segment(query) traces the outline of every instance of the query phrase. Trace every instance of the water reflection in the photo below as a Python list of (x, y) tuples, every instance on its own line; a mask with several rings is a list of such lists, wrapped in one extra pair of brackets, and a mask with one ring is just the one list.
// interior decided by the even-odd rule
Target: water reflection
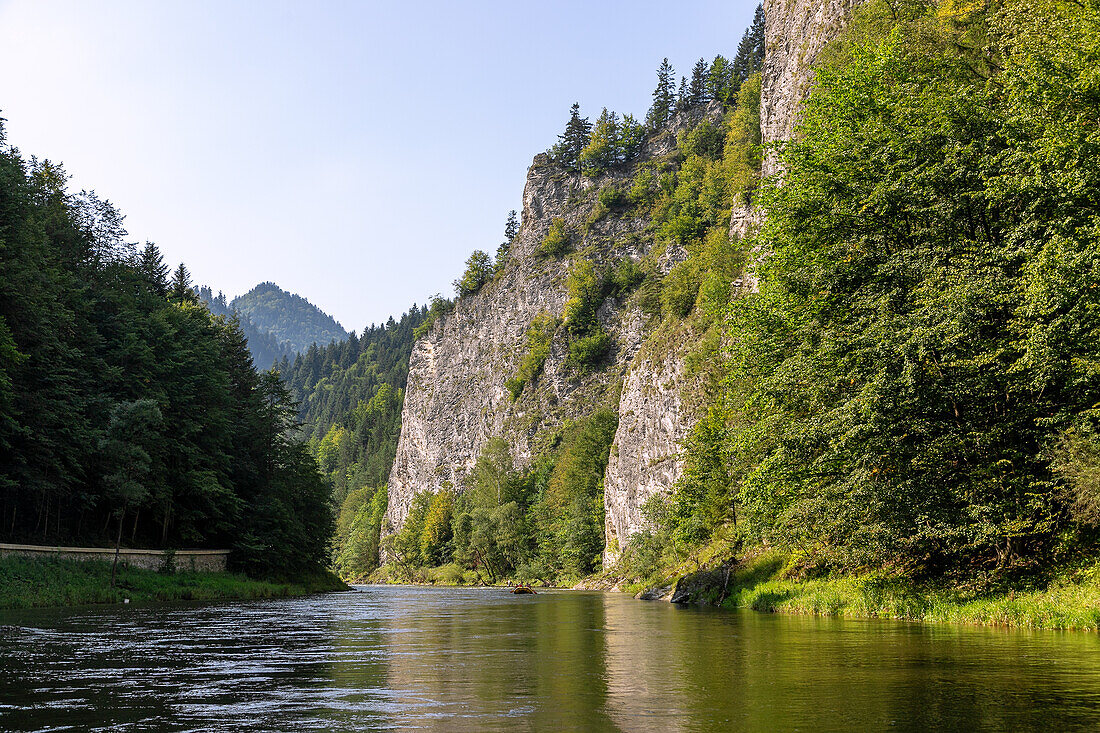
[(360, 593), (252, 603), (0, 613), (0, 730), (46, 730), (68, 726), (92, 730), (353, 730), (414, 729), (450, 731), (537, 730), (715, 731), (832, 730), (1093, 730), (1100, 724), (1100, 638), (1092, 634), (1023, 632), (773, 616), (639, 602), (616, 594), (554, 592), (517, 597), (495, 589), (369, 588)]

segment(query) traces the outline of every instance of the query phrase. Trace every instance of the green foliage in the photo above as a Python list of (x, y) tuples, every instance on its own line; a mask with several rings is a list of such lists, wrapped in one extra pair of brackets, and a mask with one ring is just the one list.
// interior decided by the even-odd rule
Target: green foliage
[(564, 220), (556, 217), (552, 220), (547, 234), (539, 246), (538, 253), (542, 258), (558, 258), (567, 253), (571, 247), (571, 237), (566, 227)]
[(657, 73), (658, 80), (657, 85), (652, 95), (653, 102), (646, 116), (646, 126), (651, 130), (658, 130), (668, 122), (675, 111), (675, 78), (673, 68), (665, 57), (659, 67)]
[(426, 335), (435, 323), (441, 318), (452, 310), (454, 306), (453, 301), (444, 298), (438, 294), (434, 294), (432, 298), (422, 321), (417, 325), (413, 331), (413, 339), (418, 340)]
[(568, 297), (564, 310), (564, 322), (569, 338), (569, 355), (566, 361), (568, 367), (582, 373), (599, 365), (610, 351), (612, 341), (597, 319), (597, 312), (604, 299), (604, 283), (592, 262), (586, 259), (578, 259), (573, 262), (567, 281)]
[(579, 171), (581, 153), (588, 144), (592, 130), (592, 126), (588, 119), (580, 116), (579, 103), (573, 103), (570, 112), (570, 118), (563, 133), (559, 137), (559, 142), (548, 151), (552, 161), (568, 170)]
[(332, 519), (327, 493), (311, 455), (292, 437), (294, 408), (277, 375), (257, 373), (238, 322), (210, 314), (194, 293), (186, 267), (177, 268), (171, 282), (157, 247), (148, 244), (140, 251), (123, 241), (122, 215), (92, 193), (69, 194), (64, 170), (53, 163), (23, 160), (15, 149), (0, 147), (0, 455), (0, 529), (5, 541), (97, 545), (231, 547), (233, 567), (272, 577), (312, 573), (324, 564)]
[(700, 274), (697, 264), (689, 259), (675, 264), (663, 280), (660, 298), (662, 312), (667, 313), (679, 318), (686, 317), (691, 311), (694, 306), (698, 295)]
[(645, 140), (645, 130), (631, 115), (627, 115), (620, 121), (617, 114), (604, 108), (593, 129), (586, 145), (579, 155), (580, 170), (586, 175), (596, 177), (614, 166), (627, 162), (635, 156)]
[(598, 193), (598, 203), (610, 211), (622, 205), (626, 202), (626, 197), (620, 189), (611, 183), (602, 187)]
[(569, 354), (566, 360), (567, 367), (581, 373), (594, 369), (604, 362), (612, 347), (612, 338), (599, 326), (595, 331), (587, 335), (571, 339), (569, 346)]
[(1100, 301), (1095, 285), (1100, 268), (1096, 245), (1099, 158), (1080, 154), (1100, 142), (1100, 102), (1094, 70), (1100, 60), (1100, 11), (1092, 5), (1053, 1), (1040, 4), (1018, 2), (948, 14), (929, 4), (898, 8), (875, 2), (861, 8), (846, 39), (831, 50), (802, 114), (801, 130), (783, 151), (784, 184), (766, 191), (763, 245), (773, 254), (760, 264), (761, 293), (732, 304), (730, 388), (724, 405), (730, 475), (741, 475), (738, 516), (752, 537), (796, 553), (796, 563), (844, 568), (890, 567), (909, 574), (988, 574), (999, 577), (1036, 569), (1093, 542), (1080, 525), (1089, 519), (1090, 446), (1083, 437), (1062, 437), (1086, 423), (1100, 396), (1100, 370), (1096, 370)]
[(1100, 525), (1100, 440), (1094, 431), (1070, 428), (1060, 438), (1052, 454), (1051, 465), (1053, 472), (1066, 482), (1069, 496), (1069, 506), (1073, 516), (1077, 521), (1091, 525)]
[(170, 574), (134, 568), (123, 564), (118, 567), (115, 587), (110, 587), (111, 563), (52, 559), (9, 557), (0, 558), (0, 608), (66, 607), (93, 604), (121, 604), (125, 600), (138, 604), (172, 601), (251, 599), (286, 597), (328, 591), (342, 590), (347, 587), (327, 571), (316, 571), (289, 582), (255, 580), (239, 574), (180, 572)]
[(507, 381), (506, 385), (512, 396), (513, 401), (517, 399), (527, 384), (534, 384), (540, 375), (550, 351), (551, 342), (558, 325), (558, 320), (546, 313), (541, 313), (533, 319), (526, 332), (525, 343), (526, 352), (518, 368), (515, 376)]
[(609, 273), (607, 287), (609, 295), (619, 298), (625, 297), (635, 290), (643, 281), (646, 277), (646, 273), (640, 264), (629, 256), (618, 260)]
[(335, 540), (334, 563), (341, 578), (350, 581), (363, 580), (379, 565), (380, 534), (389, 496), (385, 485), (378, 488), (366, 487), (350, 492), (344, 500), (337, 518)]
[(487, 253), (477, 249), (466, 261), (466, 267), (462, 279), (454, 281), (455, 292), (459, 298), (476, 294), (492, 277), (494, 270), (493, 262)]
[(609, 457), (610, 448), (618, 423), (618, 414), (611, 410), (601, 409), (584, 419), (567, 426), (563, 431), (564, 439), (545, 490), (544, 496), (536, 510), (540, 527), (539, 548), (542, 565), (556, 573), (581, 578), (597, 567), (603, 546), (603, 477)]
[(508, 215), (506, 222), (504, 233), (504, 241), (498, 246), (494, 266), (494, 273), (503, 269), (509, 258), (512, 244), (519, 231), (520, 226), (515, 210), (511, 210)]

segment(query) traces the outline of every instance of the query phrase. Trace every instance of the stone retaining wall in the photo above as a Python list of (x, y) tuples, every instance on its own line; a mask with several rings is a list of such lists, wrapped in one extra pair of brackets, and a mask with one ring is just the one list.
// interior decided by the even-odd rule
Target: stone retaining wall
[[(229, 550), (178, 550), (171, 552), (158, 550), (120, 549), (118, 561), (136, 568), (158, 571), (165, 569), (170, 555), (173, 569), (177, 571), (222, 572), (226, 571)], [(52, 558), (85, 561), (112, 561), (115, 553), (113, 548), (54, 547), (46, 546), (8, 544), (0, 543), (0, 557), (9, 556), (17, 556), (35, 558)]]

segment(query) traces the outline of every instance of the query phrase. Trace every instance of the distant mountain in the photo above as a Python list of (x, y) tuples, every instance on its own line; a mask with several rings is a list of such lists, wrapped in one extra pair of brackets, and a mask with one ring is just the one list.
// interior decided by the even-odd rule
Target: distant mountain
[(350, 335), (336, 320), (299, 295), (285, 291), (272, 282), (263, 282), (245, 294), (233, 299), (229, 304), (229, 308), (248, 318), (257, 328), (269, 332), (280, 342), (286, 342), (293, 352), (304, 352), (314, 343), (324, 346), (333, 341), (343, 341)]
[[(236, 313), (243, 332), (248, 342), (248, 348), (252, 355), (254, 364), (258, 370), (266, 370), (279, 362), (285, 357), (292, 360), (297, 353), (289, 343), (282, 341), (269, 331), (258, 326), (244, 313)], [(212, 314), (222, 316), (232, 316), (235, 312), (221, 291), (215, 296), (209, 286), (200, 286), (196, 292)]]

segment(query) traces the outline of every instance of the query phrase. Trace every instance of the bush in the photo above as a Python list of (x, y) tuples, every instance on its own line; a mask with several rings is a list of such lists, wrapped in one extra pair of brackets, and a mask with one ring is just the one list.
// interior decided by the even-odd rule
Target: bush
[(645, 279), (646, 273), (639, 264), (631, 258), (627, 257), (620, 260), (612, 270), (609, 277), (608, 284), (609, 294), (615, 297), (624, 297), (634, 290)]
[(494, 271), (493, 261), (488, 254), (481, 250), (477, 250), (466, 260), (466, 267), (463, 277), (453, 283), (458, 297), (463, 297), (475, 294), (491, 279)]
[(547, 234), (540, 245), (538, 252), (542, 257), (549, 258), (561, 257), (569, 251), (571, 244), (571, 237), (562, 218), (554, 218)]
[(694, 307), (700, 286), (699, 279), (699, 274), (694, 262), (689, 260), (679, 263), (671, 268), (670, 272), (665, 276), (660, 295), (662, 311), (671, 315), (682, 318), (687, 316)]
[(601, 205), (610, 210), (622, 205), (626, 202), (626, 197), (620, 189), (613, 185), (609, 184), (601, 188), (598, 194), (598, 200)]
[(558, 320), (545, 313), (540, 313), (532, 322), (526, 331), (526, 353), (520, 364), (516, 375), (505, 383), (510, 392), (514, 402), (522, 392), (526, 384), (535, 382), (541, 373), (550, 350), (551, 341), (558, 324)]
[(582, 373), (595, 368), (601, 364), (611, 349), (611, 337), (601, 328), (593, 334), (576, 339), (569, 345), (569, 355), (567, 359), (567, 364), (570, 368)]

